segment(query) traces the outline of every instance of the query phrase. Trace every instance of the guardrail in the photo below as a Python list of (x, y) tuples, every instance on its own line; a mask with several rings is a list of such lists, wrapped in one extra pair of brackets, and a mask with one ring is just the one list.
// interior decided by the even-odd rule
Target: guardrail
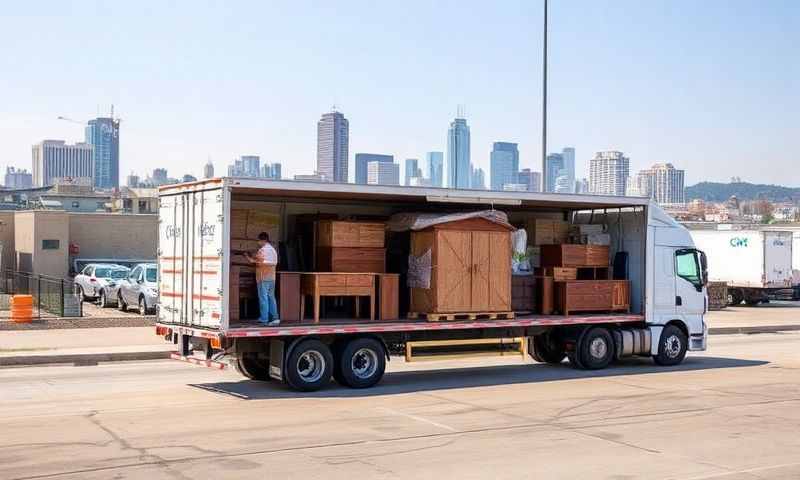
[[(7, 269), (0, 271), (0, 292), (7, 299), (9, 295), (22, 294), (28, 294), (33, 296), (34, 317), (40, 318), (44, 312), (61, 317), (82, 317), (83, 313), (81, 299), (78, 293), (74, 282), (69, 280)], [(0, 301), (0, 309), (8, 309), (7, 301)]]

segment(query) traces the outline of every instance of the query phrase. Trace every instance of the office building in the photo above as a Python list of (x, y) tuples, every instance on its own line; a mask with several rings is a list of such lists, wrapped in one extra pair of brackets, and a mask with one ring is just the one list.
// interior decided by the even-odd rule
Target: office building
[(8, 167), (5, 174), (4, 185), (6, 189), (27, 189), (33, 187), (33, 181), (32, 174), (25, 169), (20, 169), (18, 170), (13, 167)]
[(77, 143), (73, 145), (68, 145), (62, 140), (46, 140), (32, 147), (32, 175), (34, 185), (38, 187), (54, 185), (54, 178), (75, 177), (94, 178), (95, 171), (92, 145), (84, 143)]
[(470, 136), (470, 130), (464, 118), (456, 118), (450, 125), (448, 132), (447, 147), (447, 186), (450, 188), (469, 188), (471, 183)]
[(261, 176), (261, 172), (260, 157), (255, 155), (245, 155), (240, 157), (240, 163), (242, 176), (251, 177), (257, 177)]
[(561, 174), (561, 172), (564, 167), (564, 159), (562, 154), (558, 153), (552, 153), (547, 155), (546, 160), (546, 175), (544, 189), (545, 192), (551, 193), (555, 191), (556, 180)]
[(167, 184), (169, 179), (168, 176), (167, 169), (161, 168), (157, 168), (152, 171), (151, 179), (155, 185), (160, 185)]
[(589, 187), (590, 193), (606, 195), (616, 195), (620, 196), (625, 195), (630, 169), (630, 163), (629, 158), (625, 157), (622, 152), (616, 151), (602, 151), (597, 153), (590, 161), (590, 170)]
[(139, 176), (132, 173), (126, 177), (126, 186), (129, 188), (138, 188), (140, 184), (140, 180)]
[(685, 197), (684, 178), (685, 174), (684, 170), (677, 169), (670, 163), (660, 163), (654, 165), (649, 169), (639, 171), (634, 180), (636, 188), (636, 193), (641, 196), (648, 196), (660, 204), (685, 204)]
[(527, 190), (533, 192), (541, 192), (541, 172), (532, 171), (527, 168), (520, 171), (518, 177), (518, 183), (523, 184), (528, 186)]
[(444, 155), (443, 152), (434, 151), (434, 152), (426, 152), (426, 160), (427, 176), (430, 186), (437, 187), (443, 187), (443, 159)]
[(349, 133), (349, 122), (340, 112), (334, 111), (323, 114), (317, 125), (317, 172), (329, 181), (340, 183), (348, 183)]
[(581, 179), (576, 181), (575, 188), (575, 193), (580, 194), (588, 194), (589, 192), (589, 183), (588, 179), (584, 178)]
[(368, 163), (367, 167), (368, 173), (368, 178), (367, 183), (371, 185), (399, 185), (400, 181), (399, 164), (379, 161), (373, 161)]
[(208, 179), (214, 177), (214, 167), (211, 161), (209, 160), (204, 167), (204, 178)]
[(355, 153), (355, 184), (367, 184), (368, 177), (367, 164), (374, 161), (380, 162), (393, 163), (395, 158), (391, 155), (364, 153)]
[(574, 193), (575, 180), (575, 149), (571, 147), (562, 148), (562, 153), (563, 165), (561, 173), (559, 176), (566, 176), (566, 180), (563, 181), (568, 185), (563, 190), (559, 190), (559, 193)]
[(471, 168), (472, 172), (471, 177), (470, 188), (478, 190), (486, 190), (485, 179), (485, 171), (481, 168)]
[(100, 117), (89, 121), (85, 129), (85, 143), (93, 146), (94, 172), (94, 187), (102, 189), (113, 189), (119, 187), (119, 120), (108, 117)]
[(570, 180), (570, 178), (562, 168), (561, 174), (556, 178), (555, 183), (553, 190), (553, 193), (573, 193), (575, 187), (574, 180)]
[(412, 178), (418, 178), (422, 177), (422, 172), (419, 167), (419, 163), (418, 159), (405, 159), (405, 185), (408, 186), (412, 184), (410, 182)]
[[(562, 149), (562, 153), (552, 153), (546, 156), (546, 167), (545, 192), (568, 193), (573, 193), (575, 181), (575, 152), (574, 148), (569, 147)], [(557, 183), (561, 186), (557, 188)]]
[(495, 142), (490, 157), (490, 190), (504, 190), (504, 184), (516, 184), (518, 179), (519, 169), (519, 155), (518, 148), (516, 143), (502, 142)]
[(265, 163), (261, 166), (260, 177), (268, 179), (279, 180), (282, 178), (281, 168), (281, 164), (277, 162), (271, 164)]

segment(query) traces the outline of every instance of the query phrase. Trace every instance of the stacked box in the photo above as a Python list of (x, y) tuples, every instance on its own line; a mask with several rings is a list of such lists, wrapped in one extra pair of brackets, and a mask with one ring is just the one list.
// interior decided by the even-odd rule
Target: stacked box
[(537, 246), (542, 245), (562, 244), (568, 242), (570, 224), (564, 221), (551, 219), (532, 219), (526, 223), (526, 229), (530, 243)]
[(317, 256), (316, 267), (318, 271), (329, 272), (368, 273), (385, 273), (385, 224), (377, 222), (358, 222), (325, 220), (317, 223)]

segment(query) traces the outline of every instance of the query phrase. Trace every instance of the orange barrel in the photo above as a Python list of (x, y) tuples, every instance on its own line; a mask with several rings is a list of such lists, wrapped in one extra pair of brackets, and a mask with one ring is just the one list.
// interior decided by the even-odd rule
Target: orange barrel
[(33, 299), (31, 295), (13, 295), (10, 302), (11, 310), (11, 316), (12, 320), (18, 323), (27, 323), (32, 321), (33, 313)]

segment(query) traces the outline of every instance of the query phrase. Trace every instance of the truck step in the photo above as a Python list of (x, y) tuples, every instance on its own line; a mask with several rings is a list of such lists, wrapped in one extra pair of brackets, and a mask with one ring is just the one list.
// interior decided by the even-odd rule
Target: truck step
[(410, 341), (405, 343), (405, 358), (406, 362), (426, 360), (441, 360), (456, 359), (468, 357), (478, 357), (520, 355), (525, 358), (527, 351), (527, 337), (515, 337), (513, 338), (473, 339), (424, 341)]
[(429, 321), (442, 321), (465, 320), (490, 319), (490, 320), (501, 319), (513, 319), (515, 315), (513, 311), (500, 311), (496, 312), (461, 312), (433, 313), (411, 312), (407, 315), (409, 319), (425, 319)]

